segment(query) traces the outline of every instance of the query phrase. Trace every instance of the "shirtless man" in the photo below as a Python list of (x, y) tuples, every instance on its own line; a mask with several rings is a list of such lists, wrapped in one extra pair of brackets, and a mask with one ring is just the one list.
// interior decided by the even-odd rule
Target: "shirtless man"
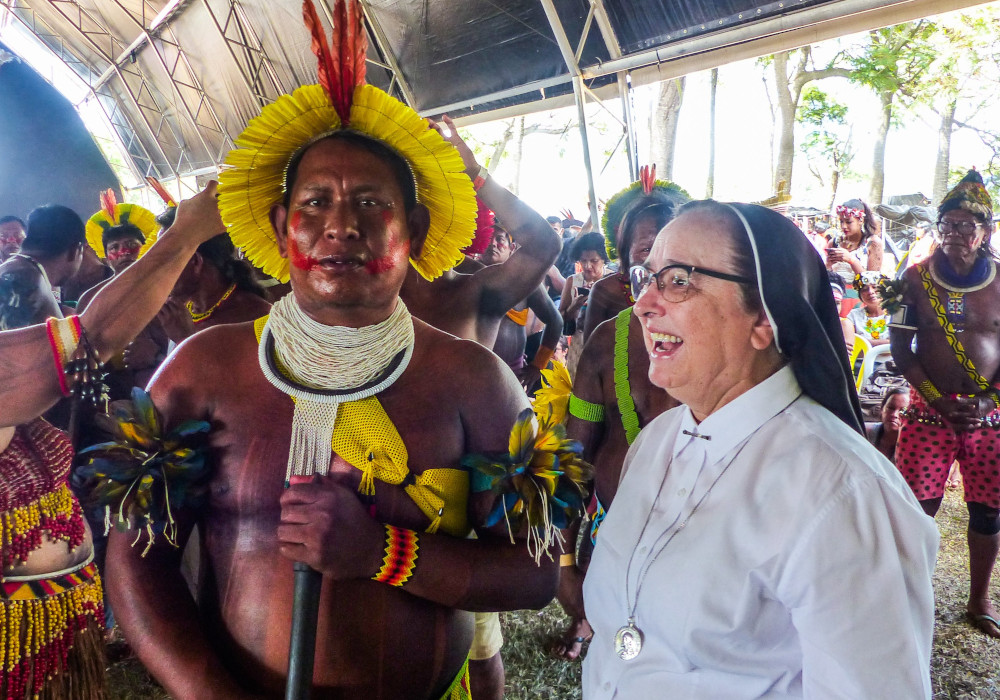
[(583, 333), (585, 342), (599, 325), (634, 304), (630, 289), (629, 271), (632, 266), (642, 264), (648, 255), (657, 234), (673, 218), (675, 207), (688, 199), (672, 191), (664, 192), (657, 188), (650, 193), (640, 196), (628, 209), (617, 226), (618, 232), (615, 246), (619, 256), (619, 272), (601, 279), (593, 285), (588, 298)]
[[(334, 453), (329, 475), (283, 489), (295, 403), (264, 376), (259, 362), (256, 324), (221, 325), (187, 339), (152, 382), (151, 393), (168, 426), (195, 417), (212, 421), (211, 449), (215, 459), (210, 500), (200, 512), (177, 514), (184, 524), (180, 545), (195, 521), (202, 531), (204, 556), (198, 610), (177, 573), (179, 552), (159, 541), (144, 559), (128, 533), (113, 533), (109, 557), (114, 564), (109, 584), (120, 622), (141, 659), (174, 698), (280, 697), (287, 663), (294, 561), (303, 561), (323, 574), (313, 698), (437, 698), (452, 687), (466, 659), (474, 628), (470, 611), (541, 607), (553, 596), (557, 569), (545, 560), (538, 568), (522, 542), (511, 544), (502, 526), (495, 532), (480, 527), (492, 499), (486, 494), (469, 494), (457, 469), (464, 453), (506, 450), (510, 426), (527, 401), (512, 375), (492, 352), (413, 319), (414, 345), (408, 367), (376, 397), (406, 446), (408, 469), (418, 479), (431, 468), (449, 476), (443, 520), (459, 521), (450, 534), (427, 534), (428, 516), (402, 487), (377, 480), (370, 503), (363, 506), (357, 493), (363, 472)], [(318, 324), (365, 329), (392, 317), (407, 273), (407, 258), (419, 258), (428, 227), (429, 211), (412, 196), (412, 181), (364, 136), (341, 130), (309, 146), (290, 176), (287, 203), (272, 208), (272, 222), (282, 256), (290, 256), (292, 295), (273, 307), (270, 323), (287, 300)], [(371, 580), (383, 564), (387, 540), (383, 522), (420, 532), (417, 563), (404, 589)], [(549, 227), (524, 215), (520, 225)], [(479, 539), (463, 538), (473, 526)]]
[[(545, 369), (562, 335), (563, 322), (560, 314), (543, 287), (539, 286), (524, 300), (515, 305), (501, 321), (493, 351), (510, 366), (526, 389), (530, 389), (539, 380), (541, 369)], [(513, 252), (513, 244), (507, 231), (497, 225), (490, 244), (479, 259), (488, 265), (497, 265), (505, 263)], [(539, 349), (531, 363), (526, 362), (525, 351), (527, 340), (528, 317), (532, 312), (544, 327)]]
[[(133, 340), (122, 354), (109, 360), (107, 382), (110, 389), (109, 395), (112, 400), (128, 399), (134, 386), (142, 387), (146, 385), (159, 365), (167, 356), (170, 341), (159, 321), (154, 318)], [(105, 230), (102, 237), (105, 258), (116, 276), (137, 261), (147, 238), (134, 224), (124, 223)], [(105, 280), (90, 288), (80, 297), (77, 308), (84, 311), (95, 296), (110, 280)]]
[[(896, 449), (896, 463), (928, 515), (935, 515), (941, 503), (950, 466), (957, 458), (962, 473), (969, 516), (970, 591), (966, 614), (974, 626), (991, 637), (1000, 638), (1000, 619), (989, 595), (989, 584), (1000, 544), (1000, 478), (995, 476), (1000, 458), (1000, 398), (995, 387), (1000, 379), (1000, 281), (996, 277), (996, 263), (990, 247), (992, 205), (978, 174), (973, 170), (945, 197), (938, 211), (941, 245), (928, 260), (907, 269), (901, 308), (892, 314), (890, 341), (894, 360), (911, 385), (911, 405), (902, 426)], [(910, 347), (915, 336), (917, 341), (915, 353)], [(959, 360), (964, 349), (965, 363)]]
[(3, 263), (20, 250), (20, 246), (24, 240), (26, 232), (26, 228), (24, 223), (19, 217), (11, 215), (0, 217), (0, 263)]
[[(402, 289), (401, 296), (414, 316), (435, 327), (458, 337), (477, 341), (486, 348), (492, 348), (495, 344), (500, 323), (508, 311), (527, 298), (542, 282), (560, 250), (559, 238), (543, 218), (490, 177), (485, 176), (485, 181), (478, 190), (478, 195), (518, 243), (518, 247), (503, 264), (490, 265), (469, 275), (449, 272), (431, 283), (424, 279), (414, 270), (410, 270)], [(472, 151), (462, 139), (450, 118), (443, 117), (449, 131), (434, 125), (460, 152), (468, 174), (474, 179), (486, 171), (478, 164)]]
[(83, 223), (75, 212), (61, 205), (48, 205), (34, 209), (29, 215), (27, 233), (20, 250), (0, 266), (0, 276), (3, 280), (2, 306), (4, 315), (14, 314), (7, 326), (13, 328), (44, 322), (49, 317), (63, 318), (63, 313), (52, 290), (72, 278), (79, 269), (83, 248), (86, 244)]

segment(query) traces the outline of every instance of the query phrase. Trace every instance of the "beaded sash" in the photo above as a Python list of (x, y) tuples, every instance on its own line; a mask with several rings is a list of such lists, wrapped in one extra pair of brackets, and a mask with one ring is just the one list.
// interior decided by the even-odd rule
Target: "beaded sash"
[(630, 306), (618, 314), (615, 320), (614, 365), (614, 384), (617, 401), (627, 442), (631, 446), (641, 429), (639, 419), (631, 393), (628, 365), (628, 345), (629, 327), (633, 310)]

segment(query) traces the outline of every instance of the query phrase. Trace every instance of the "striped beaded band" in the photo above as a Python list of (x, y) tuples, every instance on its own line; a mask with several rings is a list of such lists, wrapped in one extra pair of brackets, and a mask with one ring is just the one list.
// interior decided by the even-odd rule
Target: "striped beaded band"
[(942, 394), (929, 379), (918, 384), (918, 390), (926, 400), (929, 405), (938, 399), (942, 397)]
[(61, 392), (65, 396), (69, 396), (69, 387), (66, 377), (65, 366), (75, 352), (81, 338), (81, 325), (78, 316), (74, 315), (64, 319), (50, 318), (46, 323), (49, 342), (52, 350)]
[(582, 420), (595, 423), (603, 421), (605, 413), (603, 405), (590, 402), (570, 394), (568, 405), (568, 412), (573, 416)]
[(384, 560), (379, 572), (373, 576), (372, 580), (400, 587), (407, 583), (414, 571), (418, 554), (418, 536), (416, 532), (386, 524), (386, 543)]

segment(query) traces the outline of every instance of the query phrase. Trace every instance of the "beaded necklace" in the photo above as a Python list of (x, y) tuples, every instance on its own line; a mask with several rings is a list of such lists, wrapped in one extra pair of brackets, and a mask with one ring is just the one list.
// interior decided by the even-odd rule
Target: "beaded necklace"
[(631, 284), (628, 276), (619, 271), (617, 275), (619, 282), (622, 286), (625, 295), (629, 302), (630, 306), (636, 304), (631, 289)]
[(229, 298), (236, 288), (235, 282), (227, 289), (219, 300), (210, 308), (203, 312), (195, 312), (193, 306), (193, 302), (189, 301), (185, 305), (194, 323), (199, 323), (206, 320)]

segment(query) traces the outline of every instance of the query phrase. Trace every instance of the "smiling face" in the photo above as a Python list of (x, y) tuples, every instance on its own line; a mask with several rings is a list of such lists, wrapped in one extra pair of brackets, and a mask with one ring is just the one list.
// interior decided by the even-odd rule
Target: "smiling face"
[(867, 284), (861, 287), (859, 294), (862, 303), (870, 315), (881, 315), (882, 311), (880, 298), (878, 294), (876, 286), (872, 284)]
[(278, 204), (272, 209), (271, 218), (281, 253), (289, 259), (291, 283), (296, 300), (306, 313), (323, 324), (356, 326), (369, 325), (383, 321), (393, 309), (407, 271), (409, 256), (418, 257), (427, 231), (427, 209), (417, 204), (408, 215), (405, 209), (403, 192), (389, 163), (360, 145), (341, 139), (326, 139), (310, 147), (299, 163), (287, 208)]
[[(668, 302), (653, 282), (641, 294), (634, 308), (642, 323), (644, 340), (650, 357), (649, 377), (653, 384), (666, 390), (675, 398), (688, 405), (699, 420), (769, 376), (781, 365), (773, 344), (773, 332), (763, 313), (747, 310), (739, 284), (710, 277), (696, 271), (690, 275), (690, 287), (684, 301)], [(645, 266), (655, 273), (670, 264), (684, 264), (739, 276), (728, 221), (709, 210), (699, 209), (683, 213), (670, 223), (657, 237)]]

